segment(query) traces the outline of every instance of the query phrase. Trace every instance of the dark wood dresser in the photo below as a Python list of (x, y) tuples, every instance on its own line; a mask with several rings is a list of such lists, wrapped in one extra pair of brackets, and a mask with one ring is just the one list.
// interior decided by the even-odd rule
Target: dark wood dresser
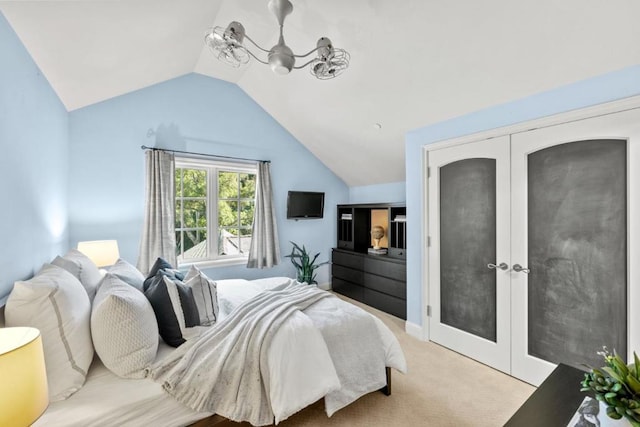
[[(406, 208), (405, 204), (377, 203), (375, 204), (354, 204), (337, 206), (337, 245), (332, 254), (332, 287), (334, 291), (406, 320)], [(384, 228), (384, 236), (376, 242), (383, 248), (382, 254), (369, 254), (375, 242), (370, 232), (375, 225)]]
[(333, 290), (346, 296), (406, 320), (406, 265), (405, 260), (378, 255), (371, 255), (340, 249), (333, 249), (332, 256), (332, 284)]

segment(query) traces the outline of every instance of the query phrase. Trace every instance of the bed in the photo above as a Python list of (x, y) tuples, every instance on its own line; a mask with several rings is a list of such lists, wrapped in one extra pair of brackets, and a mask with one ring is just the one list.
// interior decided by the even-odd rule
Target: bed
[[(263, 373), (268, 379), (270, 393), (267, 400), (273, 407), (273, 416), (269, 422), (278, 422), (324, 397), (328, 416), (363, 395), (379, 389), (387, 383), (390, 368), (406, 373), (406, 363), (401, 349), (394, 335), (380, 320), (369, 314), (379, 337), (380, 354), (387, 369), (378, 376), (376, 380), (360, 384), (358, 379), (336, 368), (346, 352), (356, 353), (357, 363), (366, 366), (369, 355), (350, 348), (346, 343), (352, 339), (353, 329), (336, 334), (346, 340), (341, 344), (328, 345), (334, 364), (329, 363), (318, 354), (309, 354), (308, 349), (314, 339), (343, 322), (343, 312), (364, 311), (332, 295), (311, 305), (304, 314), (297, 312), (286, 321), (287, 326), (279, 329), (267, 351), (268, 369)], [(181, 403), (168, 393), (162, 378), (124, 379), (113, 374), (95, 355), (83, 386), (66, 400), (52, 402), (34, 426), (46, 426), (153, 425), (184, 426), (214, 415), (211, 411), (193, 410)], [(286, 284), (291, 284), (291, 279), (279, 277), (247, 281), (240, 279), (216, 281), (219, 306), (219, 318), (216, 325), (223, 324), (234, 311), (270, 291), (276, 291)], [(153, 367), (161, 366), (181, 351), (168, 346), (161, 341)], [(214, 327), (199, 327), (195, 337)], [(236, 417), (232, 414), (226, 418), (242, 421), (242, 417)], [(341, 394), (343, 388), (350, 391)], [(254, 422), (256, 426), (266, 422)]]

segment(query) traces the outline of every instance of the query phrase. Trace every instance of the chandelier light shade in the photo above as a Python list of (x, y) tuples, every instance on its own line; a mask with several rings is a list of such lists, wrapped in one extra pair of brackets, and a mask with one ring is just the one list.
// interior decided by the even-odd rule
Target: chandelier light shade
[[(343, 49), (335, 48), (328, 37), (321, 37), (318, 41), (316, 47), (304, 55), (297, 55), (286, 45), (283, 34), (283, 26), (285, 18), (293, 11), (293, 6), (289, 0), (269, 0), (268, 9), (276, 16), (280, 29), (278, 43), (270, 49), (263, 48), (248, 36), (243, 25), (235, 20), (225, 28), (217, 26), (211, 29), (205, 36), (205, 43), (211, 50), (217, 59), (233, 67), (239, 67), (248, 63), (251, 56), (257, 61), (271, 67), (272, 71), (278, 74), (287, 74), (293, 69), (301, 69), (309, 66), (310, 73), (319, 79), (330, 79), (339, 75), (349, 66), (350, 54)], [(261, 57), (266, 53), (266, 60), (259, 57), (245, 46), (245, 40), (249, 41), (260, 53)], [(296, 66), (296, 58), (304, 60), (311, 55), (315, 55), (300, 66)]]

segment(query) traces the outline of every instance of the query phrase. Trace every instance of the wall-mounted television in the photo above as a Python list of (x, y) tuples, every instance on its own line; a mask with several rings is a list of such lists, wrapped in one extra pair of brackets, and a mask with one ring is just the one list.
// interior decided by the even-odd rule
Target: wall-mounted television
[(324, 198), (324, 192), (293, 191), (289, 191), (287, 199), (287, 219), (308, 219), (323, 218)]

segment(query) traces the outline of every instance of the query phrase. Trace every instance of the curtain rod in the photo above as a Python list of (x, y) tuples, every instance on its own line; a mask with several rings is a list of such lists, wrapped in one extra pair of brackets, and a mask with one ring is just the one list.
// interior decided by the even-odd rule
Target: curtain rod
[(243, 161), (257, 162), (261, 162), (270, 163), (270, 160), (264, 160), (235, 157), (230, 156), (218, 155), (203, 153), (192, 152), (177, 150), (166, 149), (162, 148), (150, 147), (143, 145), (142, 144), (141, 149), (145, 150), (149, 149), (152, 150), (183, 154), (200, 156), (217, 158), (222, 159), (238, 160)]

